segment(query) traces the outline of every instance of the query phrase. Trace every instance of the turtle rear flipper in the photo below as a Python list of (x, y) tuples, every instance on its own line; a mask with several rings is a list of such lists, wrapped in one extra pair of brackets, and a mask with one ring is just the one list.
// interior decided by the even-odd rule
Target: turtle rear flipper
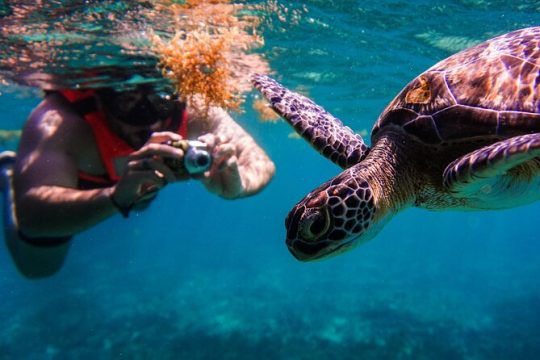
[(321, 154), (343, 168), (347, 168), (359, 162), (365, 158), (369, 150), (360, 135), (356, 134), (348, 127), (344, 126), (342, 122), (306, 97), (289, 90), (274, 80), (264, 75), (254, 75), (252, 79), (253, 84), (270, 103), (274, 110), (282, 117), (293, 126), (295, 130)]
[(503, 208), (527, 203), (537, 200), (537, 189), (540, 182), (540, 163), (525, 165), (529, 161), (540, 157), (540, 134), (536, 133), (515, 137), (494, 143), (465, 155), (449, 164), (443, 174), (443, 184), (455, 197), (477, 199), (491, 208)]

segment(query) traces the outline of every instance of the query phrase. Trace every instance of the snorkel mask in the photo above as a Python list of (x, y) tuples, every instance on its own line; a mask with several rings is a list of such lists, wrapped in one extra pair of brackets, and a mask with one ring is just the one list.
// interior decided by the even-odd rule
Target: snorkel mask
[(100, 89), (98, 93), (105, 105), (108, 112), (117, 120), (130, 125), (137, 126), (149, 126), (173, 116), (175, 112), (179, 110), (179, 102), (173, 91), (168, 89), (159, 89), (151, 85), (139, 85), (134, 89), (120, 91), (110, 88)]

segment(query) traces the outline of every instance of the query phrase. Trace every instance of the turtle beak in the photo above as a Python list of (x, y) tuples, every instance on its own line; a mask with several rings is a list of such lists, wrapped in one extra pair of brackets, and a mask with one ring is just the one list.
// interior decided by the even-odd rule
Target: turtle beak
[(349, 250), (353, 244), (352, 241), (338, 245), (337, 246), (329, 241), (323, 241), (315, 244), (311, 244), (301, 241), (297, 241), (287, 246), (291, 253), (297, 260), (305, 262), (310, 261), (315, 261), (330, 258), (338, 255)]
[(295, 241), (295, 242), (287, 244), (289, 250), (293, 256), (297, 259), (301, 261), (310, 261), (319, 259), (327, 255), (322, 251), (326, 248), (326, 244), (321, 246), (321, 243), (310, 244), (302, 241)]

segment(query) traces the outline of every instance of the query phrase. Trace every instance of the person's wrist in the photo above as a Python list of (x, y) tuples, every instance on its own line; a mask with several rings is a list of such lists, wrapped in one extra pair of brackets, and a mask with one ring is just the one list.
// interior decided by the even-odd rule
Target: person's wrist
[(129, 204), (125, 205), (116, 198), (116, 194), (114, 190), (110, 192), (108, 197), (113, 206), (117, 209), (124, 218), (128, 218), (131, 210), (132, 210), (134, 203)]

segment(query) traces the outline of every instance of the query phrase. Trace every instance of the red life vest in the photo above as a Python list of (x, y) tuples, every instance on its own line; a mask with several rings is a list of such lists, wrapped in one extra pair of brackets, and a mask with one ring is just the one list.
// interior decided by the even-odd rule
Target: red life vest
[[(79, 188), (94, 188), (111, 186), (120, 180), (121, 174), (117, 173), (115, 164), (124, 159), (136, 150), (112, 131), (108, 125), (104, 113), (93, 106), (89, 111), (85, 111), (81, 114), (92, 130), (101, 159), (107, 173), (100, 176), (94, 175), (79, 171)], [(63, 90), (59, 92), (71, 103), (76, 104), (86, 100), (90, 100), (94, 98), (95, 94), (95, 90)], [(184, 138), (187, 138), (187, 111), (183, 107), (179, 115), (178, 127), (176, 132)]]

